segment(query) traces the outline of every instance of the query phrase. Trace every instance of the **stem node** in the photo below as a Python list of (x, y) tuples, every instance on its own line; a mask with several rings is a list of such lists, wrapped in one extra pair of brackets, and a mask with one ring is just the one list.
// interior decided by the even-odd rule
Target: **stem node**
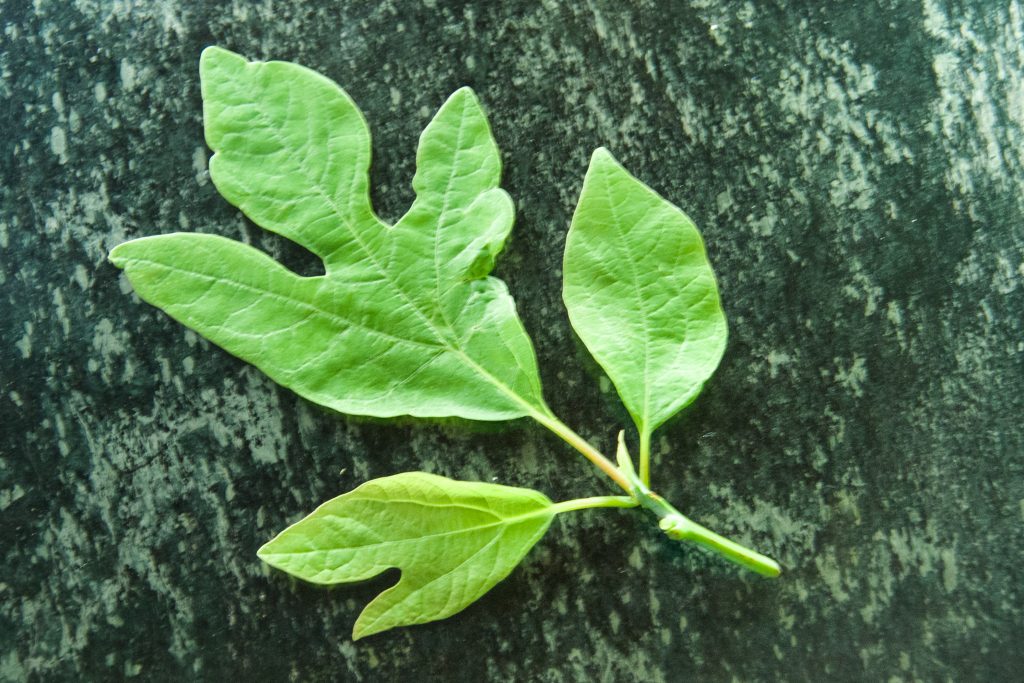
[(630, 507), (639, 505), (649, 510), (659, 519), (659, 527), (670, 539), (691, 541), (717, 553), (726, 559), (761, 575), (774, 578), (780, 575), (781, 569), (777, 562), (768, 557), (728, 539), (687, 518), (663, 498), (648, 488), (650, 434), (641, 434), (642, 450), (641, 466), (642, 474), (637, 475), (625, 446), (623, 432), (619, 433), (617, 458), (618, 468), (601, 453), (554, 416), (539, 414), (532, 415), (539, 422), (578, 450), (631, 496), (603, 496), (555, 503), (556, 513), (594, 507)]

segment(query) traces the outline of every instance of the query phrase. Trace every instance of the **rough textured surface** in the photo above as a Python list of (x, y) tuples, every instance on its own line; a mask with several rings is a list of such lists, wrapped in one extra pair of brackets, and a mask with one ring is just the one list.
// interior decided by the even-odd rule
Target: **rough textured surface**
[[(1017, 0), (679, 2), (342, 3), (0, 0), (0, 198), (0, 304), (2, 405), (0, 487), (0, 680), (223, 679), (230, 673), (261, 680), (743, 680), (1008, 680), (1024, 669), (1021, 549), (1024, 545), (1024, 304), (1024, 5)], [(396, 577), (330, 591), (295, 583), (255, 561), (257, 546), (318, 503), (371, 477), (412, 469), (541, 488), (554, 499), (608, 490), (579, 457), (539, 428), (517, 423), (500, 430), (352, 419), (317, 409), (135, 299), (104, 254), (124, 238), (187, 228), (246, 238), (303, 271), (314, 267), (307, 254), (245, 223), (207, 181), (197, 73), (198, 52), (213, 42), (255, 58), (291, 58), (343, 83), (366, 113), (375, 136), (374, 192), (381, 215), (393, 220), (409, 203), (415, 139), (433, 110), (460, 84), (475, 87), (491, 117), (506, 166), (504, 186), (518, 202), (517, 226), (500, 266), (537, 345), (549, 401), (570, 423), (607, 448), (627, 417), (572, 336), (559, 300), (561, 248), (590, 151), (605, 144), (638, 176), (686, 209), (704, 231), (732, 327), (724, 364), (696, 405), (655, 435), (659, 489), (698, 519), (776, 556), (788, 571), (774, 583), (740, 574), (717, 560), (666, 541), (636, 512), (594, 511), (562, 519), (517, 572), (457, 618), (351, 643), (348, 635), (359, 606)]]

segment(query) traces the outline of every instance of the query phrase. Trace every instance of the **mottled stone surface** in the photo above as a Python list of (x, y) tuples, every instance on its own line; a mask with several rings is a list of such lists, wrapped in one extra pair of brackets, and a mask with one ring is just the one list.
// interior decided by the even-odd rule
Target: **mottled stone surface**
[[(1024, 547), (1024, 5), (1019, 0), (583, 2), (210, 2), (117, 0), (0, 0), (0, 331), (0, 540), (0, 680), (226, 680), (536, 680), (540, 681), (1009, 680), (1024, 670), (1021, 552)], [(605, 144), (636, 174), (689, 212), (704, 231), (732, 326), (723, 366), (696, 405), (656, 435), (658, 488), (697, 518), (780, 559), (787, 571), (777, 582), (741, 574), (717, 559), (665, 540), (636, 512), (598, 511), (563, 518), (511, 577), (457, 618), (351, 643), (350, 628), (361, 606), (396, 577), (328, 591), (298, 584), (261, 566), (253, 554), (264, 540), (323, 500), (372, 477), (418, 468), (458, 477), (535, 486), (558, 498), (612, 492), (568, 447), (530, 423), (487, 428), (363, 420), (327, 412), (295, 396), (136, 299), (105, 253), (125, 238), (188, 228), (251, 240), (301, 271), (315, 268), (302, 251), (255, 228), (219, 197), (207, 177), (197, 70), (199, 50), (214, 42), (255, 58), (298, 60), (338, 80), (364, 109), (376, 138), (374, 188), (381, 215), (393, 219), (410, 203), (415, 138), (435, 108), (460, 84), (474, 86), (489, 112), (506, 164), (504, 184), (518, 203), (517, 228), (499, 267), (536, 342), (550, 404), (587, 437), (607, 448), (627, 416), (573, 336), (560, 302), (560, 250), (591, 149)]]

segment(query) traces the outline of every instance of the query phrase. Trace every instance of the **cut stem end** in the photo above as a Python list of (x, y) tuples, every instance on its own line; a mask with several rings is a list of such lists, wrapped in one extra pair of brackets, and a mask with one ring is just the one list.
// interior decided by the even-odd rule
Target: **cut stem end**
[(720, 535), (678, 513), (674, 513), (661, 518), (659, 526), (671, 539), (691, 541), (717, 553), (726, 559), (747, 569), (766, 577), (775, 578), (781, 574), (781, 568), (777, 562), (770, 558)]
[(631, 493), (641, 506), (653, 513), (659, 520), (659, 527), (670, 539), (677, 540), (690, 541), (716, 553), (733, 563), (766, 577), (775, 578), (781, 574), (781, 567), (777, 562), (768, 557), (720, 535), (688, 518), (677, 510), (661, 496), (653, 492), (630, 470), (624, 473), (631, 483)]

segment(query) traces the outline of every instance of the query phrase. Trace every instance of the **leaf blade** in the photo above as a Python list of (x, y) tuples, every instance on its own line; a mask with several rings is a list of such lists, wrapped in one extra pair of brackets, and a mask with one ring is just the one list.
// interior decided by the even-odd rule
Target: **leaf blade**
[[(120, 245), (109, 256), (137, 286), (141, 297), (305, 397), (342, 412), (376, 416), (458, 417), (481, 420), (506, 420), (549, 411), (544, 401), (533, 348), (504, 283), (487, 275), (511, 227), (514, 213), (510, 198), (499, 188), (500, 158), (483, 111), (470, 89), (455, 92), (421, 136), (413, 208), (392, 228), (373, 216), (368, 193), (369, 133), (361, 114), (339, 86), (302, 66), (278, 62), (253, 63), (220, 48), (208, 48), (201, 61), (208, 142), (216, 152), (210, 166), (219, 190), (256, 222), (307, 247), (325, 260), (326, 276), (302, 279), (251, 248), (178, 235), (165, 242), (146, 238)], [(206, 300), (185, 309), (172, 282), (190, 292), (198, 280), (208, 283)], [(292, 294), (292, 311), (228, 291), (261, 290), (268, 299), (280, 302), (283, 292)], [(252, 342), (253, 328), (291, 343)], [(192, 278), (156, 276), (176, 269), (191, 272)], [(307, 107), (294, 106), (305, 91), (312, 103)], [(308, 337), (288, 332), (301, 324)], [(186, 243), (205, 247), (190, 254)]]
[(309, 582), (328, 584), (366, 580), (393, 566), (402, 570), (401, 580), (371, 601), (357, 619), (353, 632), (356, 639), (396, 627), (443, 619), (464, 609), (511, 572), (547, 529), (554, 515), (550, 499), (536, 491), (493, 484), (457, 481), (421, 472), (411, 472), (374, 480), (328, 502), (262, 547), (258, 554), (268, 564)]
[(608, 374), (641, 433), (650, 433), (694, 399), (724, 354), (727, 330), (713, 273), (696, 227), (684, 213), (627, 172), (607, 151), (600, 147), (592, 157), (566, 242), (563, 270), (564, 276), (563, 298), (573, 327), (596, 360)]

